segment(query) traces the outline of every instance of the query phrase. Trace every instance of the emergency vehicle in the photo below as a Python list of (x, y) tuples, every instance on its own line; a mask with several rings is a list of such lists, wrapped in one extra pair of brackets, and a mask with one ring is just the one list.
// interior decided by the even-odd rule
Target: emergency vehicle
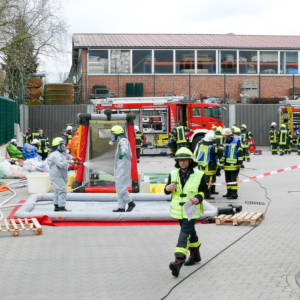
[(295, 146), (296, 142), (297, 136), (297, 131), (300, 130), (300, 105), (298, 104), (300, 101), (294, 100), (287, 100), (287, 105), (285, 106), (281, 106), (280, 109), (280, 124), (286, 124), (288, 129), (292, 132), (293, 143)]
[(193, 131), (189, 138), (193, 150), (198, 142), (213, 125), (219, 126), (223, 126), (223, 120), (220, 105), (215, 103), (204, 103), (200, 100), (185, 100), (184, 96), (173, 96), (171, 97), (152, 97), (118, 98), (111, 98), (90, 100), (96, 105), (97, 114), (109, 108), (114, 113), (131, 113), (135, 114), (135, 123), (140, 129), (147, 139), (147, 145), (151, 145), (155, 146), (166, 145), (168, 136), (171, 130), (179, 125), (183, 125), (189, 128)]

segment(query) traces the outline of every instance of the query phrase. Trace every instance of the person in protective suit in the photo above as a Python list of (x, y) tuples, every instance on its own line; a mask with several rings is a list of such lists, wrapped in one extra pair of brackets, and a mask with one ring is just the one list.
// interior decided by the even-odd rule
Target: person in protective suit
[[(199, 249), (201, 244), (199, 241), (195, 228), (196, 219), (200, 217), (200, 213), (203, 212), (203, 206), (202, 202), (204, 198), (208, 196), (208, 189), (204, 177), (204, 173), (196, 168), (197, 164), (193, 159), (193, 154), (187, 147), (182, 147), (175, 153), (175, 168), (169, 175), (167, 183), (164, 190), (165, 194), (172, 194), (170, 211), (171, 217), (178, 220), (181, 228), (177, 244), (175, 250), (175, 261), (171, 262), (169, 266), (173, 276), (178, 277), (181, 268), (183, 264), (189, 266), (201, 261), (201, 258)], [(188, 219), (183, 205), (188, 201), (189, 201), (196, 206), (196, 212), (190, 221)], [(186, 261), (187, 254), (190, 250), (190, 258)]]
[(281, 124), (278, 135), (279, 137), (278, 141), (279, 147), (279, 151), (281, 156), (287, 153), (287, 147), (288, 135), (288, 131), (285, 124)]
[(30, 143), (32, 144), (26, 143), (24, 144), (23, 149), (23, 153), (24, 159), (30, 159), (34, 158), (39, 157), (37, 153), (37, 149), (39, 142), (37, 139), (35, 139)]
[(134, 126), (135, 131), (136, 145), (136, 149), (137, 163), (139, 163), (140, 159), (141, 150), (144, 138), (144, 137), (138, 126)]
[(249, 146), (248, 141), (253, 138), (253, 136), (251, 132), (247, 129), (247, 125), (246, 124), (242, 124), (240, 127), (241, 133), (241, 139), (244, 158), (247, 160), (248, 163), (250, 161)]
[(225, 180), (227, 184), (227, 193), (222, 197), (226, 197), (229, 199), (238, 199), (238, 182), (237, 184), (239, 171), (243, 161), (243, 152), (239, 138), (233, 136), (233, 131), (229, 128), (225, 128), (223, 131), (225, 142), (225, 148), (223, 157), (221, 159), (221, 163), (224, 169), (225, 173)]
[(206, 182), (208, 184), (209, 196), (207, 199), (215, 199), (210, 194), (219, 194), (215, 191), (215, 187), (214, 183), (216, 182), (216, 176), (218, 168), (218, 161), (222, 156), (223, 152), (214, 144), (215, 140), (215, 135), (214, 131), (208, 131), (205, 136), (197, 145), (194, 152), (194, 159), (198, 164), (199, 170), (203, 171)]
[(271, 148), (271, 154), (273, 155), (277, 155), (278, 153), (278, 131), (276, 129), (277, 124), (274, 122), (272, 122), (269, 131), (269, 140)]
[(69, 165), (72, 161), (72, 155), (67, 154), (64, 140), (60, 137), (55, 137), (52, 142), (52, 150), (47, 160), (49, 167), (49, 173), (51, 182), (54, 192), (55, 196), (54, 201), (54, 211), (63, 211), (67, 212), (66, 205), (67, 190), (68, 174), (68, 169)]
[(117, 150), (115, 154), (114, 168), (114, 172), (116, 192), (118, 196), (118, 200), (119, 206), (117, 209), (113, 210), (113, 212), (125, 212), (125, 207), (127, 203), (128, 205), (126, 212), (132, 211), (136, 205), (131, 198), (128, 189), (129, 184), (130, 186), (131, 174), (131, 159), (132, 155), (129, 142), (125, 135), (124, 129), (120, 125), (116, 125), (111, 128), (112, 138), (112, 142), (117, 142)]
[(17, 141), (16, 139), (12, 139), (8, 145), (7, 145), (6, 149), (8, 154), (10, 158), (23, 159), (24, 159), (22, 153), (18, 148), (17, 145)]

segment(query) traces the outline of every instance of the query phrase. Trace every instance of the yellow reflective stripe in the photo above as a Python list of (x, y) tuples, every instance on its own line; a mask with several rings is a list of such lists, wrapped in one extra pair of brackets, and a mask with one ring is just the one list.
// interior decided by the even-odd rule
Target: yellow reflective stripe
[(191, 243), (189, 243), (189, 247), (192, 248), (200, 247), (201, 244), (198, 240), (197, 242)]
[(186, 248), (180, 247), (176, 247), (174, 253), (181, 253), (185, 255), (186, 257), (188, 253), (188, 249)]

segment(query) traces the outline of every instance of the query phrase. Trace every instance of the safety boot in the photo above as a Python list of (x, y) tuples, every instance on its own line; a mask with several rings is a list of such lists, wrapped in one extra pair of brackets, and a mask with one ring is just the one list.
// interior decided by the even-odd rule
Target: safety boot
[(237, 199), (238, 197), (237, 191), (233, 190), (230, 196), (226, 198), (231, 199)]
[(176, 277), (178, 277), (180, 270), (185, 261), (185, 259), (182, 259), (176, 258), (175, 261), (170, 263), (169, 266), (170, 270), (172, 271), (172, 275)]
[(128, 203), (128, 207), (126, 211), (127, 212), (131, 212), (134, 208), (136, 206), (134, 202), (132, 201)]
[(196, 263), (201, 261), (201, 258), (199, 248), (201, 247), (196, 247), (194, 248), (190, 248), (190, 255), (188, 259), (184, 264), (186, 266), (190, 266), (195, 264)]
[(114, 209), (113, 212), (125, 212), (125, 209), (121, 208), (117, 208), (119, 209)]
[(65, 212), (69, 212), (72, 210), (68, 210), (64, 207), (62, 207), (56, 206), (54, 209), (54, 211), (61, 211)]
[(229, 197), (231, 196), (231, 190), (228, 189), (226, 193), (226, 194), (223, 195), (223, 197), (226, 197), (224, 198)]

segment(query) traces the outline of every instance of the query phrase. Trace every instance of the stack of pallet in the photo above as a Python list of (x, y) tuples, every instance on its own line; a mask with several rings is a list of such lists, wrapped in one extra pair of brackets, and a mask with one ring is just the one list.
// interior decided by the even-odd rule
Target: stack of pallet
[(229, 223), (230, 222), (235, 226), (239, 225), (243, 223), (249, 222), (251, 226), (255, 226), (263, 219), (264, 215), (263, 213), (255, 212), (242, 212), (232, 215), (225, 215), (223, 214), (216, 217), (216, 225), (220, 225), (225, 223)]

